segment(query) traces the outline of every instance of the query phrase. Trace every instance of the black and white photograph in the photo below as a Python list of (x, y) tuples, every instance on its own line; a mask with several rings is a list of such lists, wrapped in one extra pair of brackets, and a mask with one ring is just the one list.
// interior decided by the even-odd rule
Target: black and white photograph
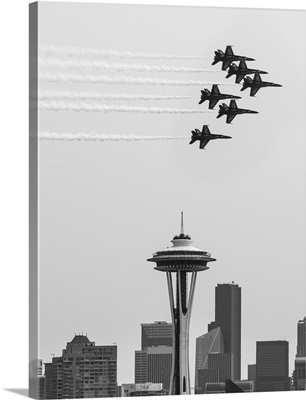
[(30, 305), (29, 316), (29, 396), (36, 399), (61, 399), (242, 393), (293, 392), (306, 390), (306, 311), (305, 240), (306, 10), (165, 5), (38, 1), (29, 5), (29, 180)]

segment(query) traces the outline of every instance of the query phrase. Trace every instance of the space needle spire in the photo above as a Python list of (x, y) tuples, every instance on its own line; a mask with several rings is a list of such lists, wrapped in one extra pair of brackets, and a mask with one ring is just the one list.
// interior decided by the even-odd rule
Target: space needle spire
[[(209, 269), (207, 263), (215, 260), (210, 253), (198, 249), (192, 246), (192, 241), (189, 235), (184, 234), (183, 213), (181, 211), (181, 230), (180, 235), (174, 236), (172, 242), (173, 246), (161, 251), (157, 251), (148, 261), (157, 263), (155, 269), (159, 271), (166, 272), (173, 330), (173, 346), (172, 365), (169, 395), (186, 395), (191, 394), (189, 367), (189, 330), (191, 313), (194, 295), (197, 273)], [(188, 274), (191, 274), (190, 286), (188, 291)], [(175, 277), (176, 282), (173, 286), (172, 275), (176, 276)]]
[(181, 235), (184, 235), (184, 227), (183, 214), (183, 210), (181, 213)]

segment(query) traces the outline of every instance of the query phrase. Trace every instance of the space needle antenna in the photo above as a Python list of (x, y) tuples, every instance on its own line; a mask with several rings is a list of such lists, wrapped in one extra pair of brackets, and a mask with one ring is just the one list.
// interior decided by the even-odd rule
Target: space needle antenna
[(184, 227), (183, 214), (183, 210), (181, 213), (181, 235), (184, 235)]

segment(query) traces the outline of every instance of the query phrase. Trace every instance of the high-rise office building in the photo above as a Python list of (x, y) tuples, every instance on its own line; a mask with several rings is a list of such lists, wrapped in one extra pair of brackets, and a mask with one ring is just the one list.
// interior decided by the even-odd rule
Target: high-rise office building
[(208, 369), (208, 354), (211, 352), (224, 352), (223, 338), (222, 333), (219, 327), (213, 330), (212, 330), (205, 334), (197, 338), (196, 339), (196, 363), (195, 370), (202, 369)]
[(163, 383), (163, 389), (169, 393), (170, 388), (170, 384), (172, 361), (172, 347), (166, 346), (159, 346), (155, 347), (147, 347), (147, 382), (158, 383)]
[(223, 341), (223, 336), (219, 327), (201, 336), (196, 339), (196, 347), (195, 378), (195, 394), (203, 393), (203, 389), (199, 387), (198, 383), (199, 379), (199, 370), (208, 369), (208, 354), (211, 352), (218, 353), (223, 352), (224, 348)]
[(306, 390), (306, 357), (297, 357), (295, 360), (295, 366), (293, 376), (293, 382), (294, 390)]
[(296, 357), (306, 357), (306, 315), (303, 320), (299, 320), (297, 326), (297, 350)]
[(306, 315), (303, 320), (298, 321), (297, 328), (297, 348), (295, 362), (295, 367), (293, 375), (293, 385), (295, 390), (306, 390)]
[(150, 382), (155, 383), (163, 383), (163, 388), (168, 394), (170, 387), (170, 382), (172, 363), (172, 347), (166, 346), (156, 346), (154, 347), (149, 347), (145, 350), (137, 351), (135, 353), (135, 383), (137, 384)]
[(262, 341), (256, 342), (256, 392), (273, 391), (285, 391), (289, 390), (288, 356), (289, 348), (289, 343), (284, 340), (277, 341)]
[(135, 351), (135, 383), (146, 383), (147, 381), (147, 351), (145, 350), (137, 350), (139, 351)]
[[(173, 246), (161, 251), (157, 251), (148, 261), (156, 263), (155, 269), (166, 273), (173, 329), (173, 362), (171, 376), (170, 395), (191, 394), (189, 366), (189, 328), (196, 281), (197, 273), (208, 269), (207, 263), (216, 260), (211, 257), (210, 253), (203, 251), (192, 246), (192, 241), (190, 237), (184, 234), (183, 219), (182, 213), (181, 222), (181, 233), (173, 238), (172, 242)], [(191, 276), (189, 289), (188, 287), (188, 276)], [(173, 274), (176, 281), (174, 285), (172, 279)]]
[(196, 391), (196, 394), (201, 394), (206, 393), (207, 384), (210, 383), (225, 382), (226, 379), (233, 379), (233, 353), (208, 353), (208, 365), (207, 369), (202, 369), (198, 370), (198, 379)]
[(233, 353), (233, 379), (238, 382), (241, 378), (241, 288), (232, 282), (231, 284), (218, 284), (215, 290), (215, 321), (208, 325), (208, 330), (210, 331), (220, 326), (223, 337), (224, 343), (224, 353)]
[(52, 363), (45, 363), (45, 373), (46, 379), (45, 386), (46, 388), (46, 399), (73, 398), (100, 397), (117, 397), (117, 346), (97, 346), (84, 335), (75, 335), (72, 341), (67, 343), (66, 349), (63, 350), (61, 357), (53, 357)]
[(149, 347), (162, 346), (172, 346), (173, 334), (172, 323), (168, 323), (164, 321), (157, 321), (153, 323), (141, 323), (141, 349), (144, 350)]
[(150, 382), (155, 383), (163, 383), (163, 391), (169, 392), (170, 384), (170, 379), (172, 364), (172, 343), (173, 337), (172, 324), (164, 321), (157, 321), (153, 323), (145, 323), (141, 324), (141, 344), (142, 350), (135, 351), (135, 383), (137, 384)]

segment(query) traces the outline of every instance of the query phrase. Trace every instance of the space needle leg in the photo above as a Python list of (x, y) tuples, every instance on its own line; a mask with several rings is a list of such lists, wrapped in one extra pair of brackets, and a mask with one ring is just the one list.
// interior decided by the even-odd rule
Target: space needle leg
[(176, 338), (176, 329), (175, 312), (174, 297), (172, 279), (171, 272), (167, 272), (167, 280), (168, 288), (170, 303), (170, 307), (172, 322), (172, 346), (173, 350), (172, 355), (172, 365), (171, 369), (170, 386), (169, 393), (170, 395), (174, 394), (173, 392), (174, 388), (174, 384), (175, 366), (176, 362), (175, 358)]

